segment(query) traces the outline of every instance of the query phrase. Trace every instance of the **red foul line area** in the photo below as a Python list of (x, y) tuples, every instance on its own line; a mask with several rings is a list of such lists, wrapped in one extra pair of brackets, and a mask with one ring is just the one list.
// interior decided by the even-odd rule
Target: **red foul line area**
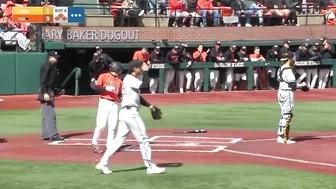
[[(194, 104), (207, 104), (230, 103), (262, 102), (277, 102), (276, 95), (277, 91), (273, 90), (262, 90), (260, 91), (244, 91), (222, 92), (212, 92), (190, 93), (186, 93), (182, 94), (178, 93), (164, 94), (154, 94), (156, 95), (146, 94), (142, 95), (152, 104), (159, 105)], [(15, 95), (13, 96), (0, 96), (0, 110), (17, 109), (33, 109), (40, 108), (40, 105), (37, 100), (37, 95)], [(57, 107), (61, 108), (80, 107), (96, 107), (98, 103), (98, 96), (90, 95), (92, 96), (79, 96), (77, 97), (65, 95), (57, 98), (56, 103)], [(332, 88), (320, 90), (317, 89), (306, 92), (296, 91), (295, 101), (317, 101), (336, 100), (336, 89)]]

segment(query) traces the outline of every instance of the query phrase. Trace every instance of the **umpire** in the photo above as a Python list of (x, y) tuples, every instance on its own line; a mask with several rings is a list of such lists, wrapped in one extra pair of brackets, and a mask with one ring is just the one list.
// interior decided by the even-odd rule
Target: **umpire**
[(59, 58), (60, 57), (56, 51), (49, 51), (48, 54), (48, 60), (41, 66), (40, 71), (40, 86), (38, 98), (38, 101), (40, 101), (42, 110), (42, 132), (41, 139), (44, 140), (61, 141), (65, 139), (65, 138), (59, 135), (57, 131), (56, 121), (55, 104), (55, 97), (64, 94), (64, 90), (60, 90), (58, 87), (59, 83), (58, 78), (58, 70), (56, 64)]

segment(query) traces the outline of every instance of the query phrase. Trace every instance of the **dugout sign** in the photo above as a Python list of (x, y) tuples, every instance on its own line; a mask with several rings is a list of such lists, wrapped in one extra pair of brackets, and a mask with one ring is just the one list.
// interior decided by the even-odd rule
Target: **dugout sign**
[(321, 65), (321, 61), (296, 61), (295, 64), (295, 66), (314, 66)]
[(165, 64), (151, 64), (150, 69), (164, 69), (165, 68)]
[(224, 68), (239, 67), (244, 67), (244, 62), (227, 62), (225, 63), (214, 63), (214, 68)]

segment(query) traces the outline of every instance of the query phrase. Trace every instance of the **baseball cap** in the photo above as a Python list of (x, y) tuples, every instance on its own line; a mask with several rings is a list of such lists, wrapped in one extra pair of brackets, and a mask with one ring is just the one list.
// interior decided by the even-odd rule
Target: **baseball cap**
[(317, 42), (316, 43), (315, 41), (314, 46), (319, 46), (321, 44)]
[(247, 51), (247, 47), (246, 46), (242, 46), (241, 50), (245, 51), (246, 49)]
[(142, 63), (141, 62), (136, 60), (132, 60), (132, 61), (128, 63), (128, 69), (129, 71), (127, 72), (131, 72), (135, 69), (133, 68), (141, 68), (142, 67)]
[(328, 39), (325, 37), (321, 37), (320, 41), (323, 42)]
[(286, 40), (285, 39), (284, 44), (290, 44), (292, 42), (288, 40)]
[(103, 49), (98, 46), (96, 46), (96, 50), (101, 50)]
[(307, 43), (305, 43), (301, 46), (307, 48), (309, 47), (309, 44)]
[(238, 47), (235, 45), (230, 45), (230, 46), (232, 49), (236, 49)]
[(217, 46), (221, 46), (221, 42), (219, 41), (218, 41), (214, 44)]
[(280, 60), (282, 61), (286, 61), (291, 58), (293, 58), (294, 54), (293, 53), (289, 51), (286, 51), (280, 55)]
[(57, 58), (61, 56), (55, 51), (49, 51), (48, 54), (49, 57), (53, 57)]
[(280, 46), (276, 45), (273, 45), (273, 48), (278, 48)]
[(160, 51), (160, 47), (158, 45), (157, 47), (156, 45), (155, 50)]
[(178, 50), (179, 48), (179, 46), (175, 45), (173, 48), (173, 49)]

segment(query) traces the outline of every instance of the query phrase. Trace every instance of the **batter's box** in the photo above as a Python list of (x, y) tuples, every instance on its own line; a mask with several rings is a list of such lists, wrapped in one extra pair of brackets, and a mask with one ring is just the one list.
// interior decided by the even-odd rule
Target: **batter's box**
[[(208, 146), (172, 146), (174, 145), (168, 146), (161, 146), (151, 145), (151, 148), (153, 152), (175, 152), (194, 153), (217, 153), (225, 149), (227, 147), (225, 146), (212, 147)], [(131, 152), (138, 152), (140, 151), (139, 147), (135, 147), (130, 149), (128, 148), (123, 149), (122, 151)]]
[(192, 142), (207, 144), (215, 144), (219, 145), (228, 144), (233, 144), (238, 142), (242, 140), (242, 138), (231, 138), (213, 137), (208, 137), (190, 136), (155, 136), (155, 140), (152, 141), (157, 142), (175, 143)]

